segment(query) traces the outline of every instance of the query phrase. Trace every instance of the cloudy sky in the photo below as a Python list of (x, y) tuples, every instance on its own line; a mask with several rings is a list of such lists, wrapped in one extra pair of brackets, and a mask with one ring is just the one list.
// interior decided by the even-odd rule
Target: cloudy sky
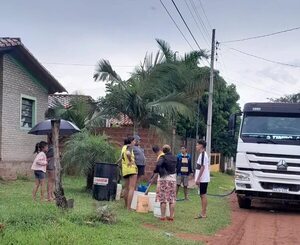
[[(77, 91), (96, 98), (105, 94), (103, 83), (93, 81), (93, 74), (97, 61), (102, 58), (109, 60), (115, 69), (125, 80), (133, 69), (142, 60), (146, 52), (154, 52), (158, 49), (154, 38), (160, 38), (169, 42), (173, 50), (177, 51), (182, 54), (191, 50), (163, 8), (159, 0), (68, 0), (62, 1), (54, 0), (50, 1), (40, 0), (13, 0), (7, 1), (1, 0), (0, 31), (0, 37), (20, 37), (25, 45), (36, 57), (67, 89), (70, 93)], [(265, 38), (241, 42), (222, 44), (218, 51), (218, 59), (216, 66), (228, 83), (235, 83), (241, 97), (240, 104), (251, 101), (264, 101), (268, 98), (298, 92), (300, 84), (300, 68), (279, 65), (249, 57), (230, 49), (233, 48), (271, 60), (300, 66), (300, 29), (290, 32)], [(206, 20), (199, 0), (175, 0), (178, 6), (196, 38), (201, 48), (209, 49), (209, 43), (211, 27), (216, 28), (216, 38), (219, 42), (271, 33), (300, 26), (300, 0), (201, 0), (204, 9), (207, 16)], [(196, 46), (185, 27), (170, 0), (162, 0), (195, 50)], [(199, 19), (200, 15), (209, 33), (205, 33)]]

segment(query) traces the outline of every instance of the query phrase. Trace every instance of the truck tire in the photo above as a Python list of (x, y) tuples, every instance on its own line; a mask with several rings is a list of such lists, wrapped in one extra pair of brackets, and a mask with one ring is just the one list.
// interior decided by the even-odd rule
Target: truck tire
[(251, 199), (239, 196), (237, 196), (238, 200), (239, 207), (243, 209), (250, 209), (251, 207)]

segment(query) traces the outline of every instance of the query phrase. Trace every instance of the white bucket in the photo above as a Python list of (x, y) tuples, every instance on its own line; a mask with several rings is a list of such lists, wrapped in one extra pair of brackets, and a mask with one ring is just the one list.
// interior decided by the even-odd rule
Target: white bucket
[(154, 192), (148, 192), (149, 200), (149, 211), (152, 212), (153, 212), (154, 208), (154, 205), (156, 197), (156, 193)]
[(121, 196), (122, 189), (122, 185), (121, 184), (117, 184), (117, 189), (115, 201), (116, 199), (117, 201), (120, 200)]
[(131, 205), (131, 209), (136, 210), (137, 204), (137, 196), (139, 195), (143, 195), (146, 193), (135, 191), (134, 192), (134, 193)]
[[(159, 202), (154, 202), (154, 206), (153, 211), (154, 216), (159, 218), (161, 217), (161, 213), (160, 204)], [(169, 217), (170, 216), (169, 203), (166, 203), (166, 217)]]

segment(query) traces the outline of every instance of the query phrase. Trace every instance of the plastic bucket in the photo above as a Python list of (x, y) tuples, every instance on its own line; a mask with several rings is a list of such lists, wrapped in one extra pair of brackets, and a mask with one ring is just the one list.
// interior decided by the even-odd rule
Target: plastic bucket
[(116, 199), (114, 200), (120, 200), (122, 191), (122, 185), (121, 184), (117, 184), (117, 188)]
[(149, 211), (152, 212), (153, 212), (154, 208), (155, 201), (156, 197), (156, 193), (154, 192), (148, 192), (149, 202)]
[[(153, 212), (154, 216), (159, 218), (161, 217), (161, 213), (160, 204), (159, 202), (155, 202), (154, 205)], [(169, 203), (167, 203), (166, 206), (166, 216), (168, 217), (170, 216)]]
[(144, 192), (145, 193), (148, 187), (148, 185), (139, 185), (138, 188), (139, 193), (140, 192)]
[(141, 213), (148, 213), (149, 209), (149, 197), (145, 195), (138, 195), (137, 198), (137, 203), (136, 212)]
[(134, 191), (134, 193), (131, 205), (131, 209), (136, 210), (137, 204), (138, 196), (143, 195), (145, 194), (142, 192)]

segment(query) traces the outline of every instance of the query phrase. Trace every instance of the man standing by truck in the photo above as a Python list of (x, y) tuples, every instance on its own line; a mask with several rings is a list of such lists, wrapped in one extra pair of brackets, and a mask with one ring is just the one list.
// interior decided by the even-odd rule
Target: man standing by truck
[(199, 186), (200, 190), (201, 205), (202, 207), (201, 213), (197, 216), (196, 215), (195, 219), (206, 218), (207, 204), (207, 190), (208, 184), (210, 181), (210, 174), (209, 165), (210, 165), (208, 156), (205, 150), (206, 148), (206, 142), (203, 140), (198, 140), (196, 147), (197, 151), (201, 152), (200, 153), (200, 154), (197, 161), (195, 177), (195, 181), (198, 186)]

